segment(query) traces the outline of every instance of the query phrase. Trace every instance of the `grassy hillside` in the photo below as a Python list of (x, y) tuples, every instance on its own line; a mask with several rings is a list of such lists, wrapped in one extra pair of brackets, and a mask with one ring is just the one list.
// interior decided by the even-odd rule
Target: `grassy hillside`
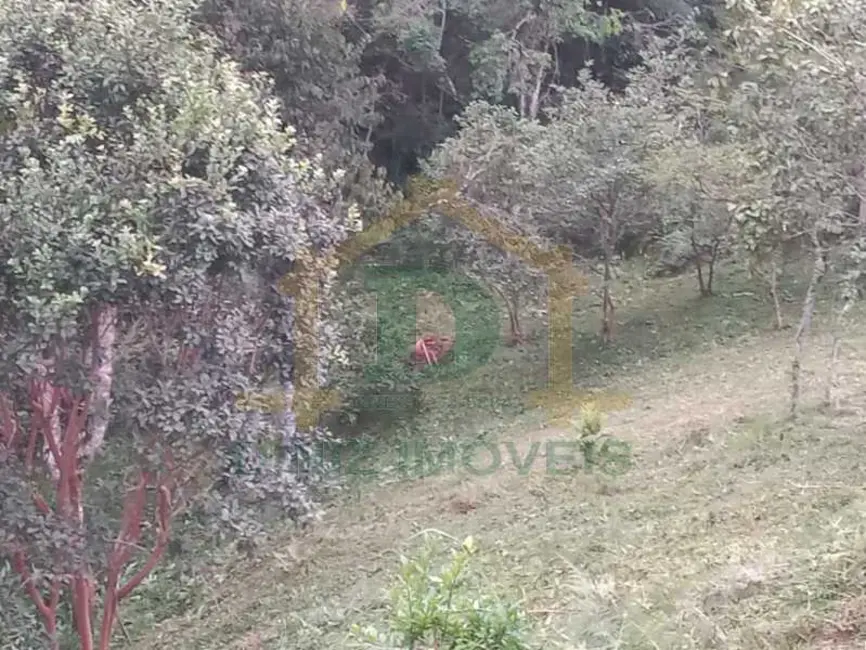
[[(841, 413), (819, 409), (829, 348), (827, 305), (817, 323), (806, 361), (806, 415), (795, 424), (784, 421), (792, 331), (772, 332), (771, 309), (733, 269), (718, 278), (720, 296), (698, 299), (692, 278), (633, 282), (620, 288), (618, 343), (605, 350), (596, 343), (597, 314), (587, 297), (576, 306), (575, 376), (578, 389), (604, 391), (630, 399), (607, 414), (604, 431), (632, 445), (633, 468), (619, 475), (547, 466), (551, 442), (575, 439), (566, 422), (579, 405), (576, 400), (545, 410), (527, 405), (527, 392), (545, 385), (545, 340), (539, 336), (523, 349), (501, 348), (489, 364), (468, 376), (425, 388), (423, 414), (376, 436), (364, 459), (365, 477), (354, 476), (349, 489), (335, 498), (321, 522), (305, 532), (280, 531), (255, 557), (241, 561), (229, 553), (167, 563), (123, 611), (130, 648), (204, 650), (231, 648), (294, 649), (342, 648), (351, 623), (381, 623), (387, 614), (383, 594), (398, 566), (398, 554), (418, 548), (423, 530), (436, 529), (460, 539), (473, 534), (481, 550), (480, 561), (501, 592), (519, 601), (532, 617), (534, 641), (543, 648), (743, 648), (851, 648), (862, 624), (866, 633), (866, 495), (861, 478), (866, 454), (861, 438), (866, 364), (866, 331), (857, 328), (862, 312), (850, 318), (839, 374), (845, 397)], [(434, 450), (452, 441), (490, 444), (501, 452), (497, 471), (471, 473), (464, 464), (425, 478), (399, 461), (420, 440)], [(511, 453), (524, 460), (536, 441), (538, 454), (525, 472), (516, 471)], [(794, 300), (787, 305), (792, 320), (800, 307)], [(802, 290), (795, 284), (785, 288), (795, 298)], [(474, 467), (491, 462), (479, 452)]]

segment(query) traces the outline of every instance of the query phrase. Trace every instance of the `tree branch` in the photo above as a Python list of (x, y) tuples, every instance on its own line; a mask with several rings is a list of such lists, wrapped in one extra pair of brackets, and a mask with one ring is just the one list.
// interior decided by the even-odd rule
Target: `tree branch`
[(117, 592), (117, 600), (120, 601), (131, 593), (153, 570), (165, 551), (168, 543), (170, 530), (171, 500), (171, 492), (168, 486), (163, 484), (159, 486), (157, 514), (157, 520), (158, 534), (156, 542), (148, 558), (142, 568), (127, 581)]

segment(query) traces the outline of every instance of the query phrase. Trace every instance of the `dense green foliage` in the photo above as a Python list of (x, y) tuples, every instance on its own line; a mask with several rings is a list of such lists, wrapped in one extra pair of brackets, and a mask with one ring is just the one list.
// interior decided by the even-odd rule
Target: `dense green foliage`
[[(190, 20), (193, 3), (171, 2), (145, 7), (133, 2), (37, 3), (11, 1), (3, 3), (0, 33), (0, 113), (5, 116), (0, 145), (4, 173), (0, 182), (0, 302), (4, 462), (0, 492), (3, 515), (2, 543), (20, 569), (31, 562), (38, 575), (67, 575), (86, 581), (112, 563), (111, 549), (58, 560), (80, 533), (96, 536), (103, 524), (86, 513), (81, 480), (94, 458), (105, 449), (108, 429), (116, 438), (109, 447), (143, 472), (141, 480), (199, 467), (198, 480), (217, 481), (218, 489), (202, 493), (195, 503), (228, 525), (258, 525), (246, 510), (264, 500), (276, 501), (289, 516), (308, 516), (310, 497), (289, 463), (294, 451), (320, 434), (297, 430), (290, 410), (280, 418), (244, 411), (238, 397), (261, 388), (267, 373), (278, 372), (277, 383), (291, 391), (294, 361), (291, 303), (276, 283), (298, 260), (334, 246), (352, 230), (352, 212), (342, 203), (333, 178), (305, 160), (292, 157), (293, 133), (280, 122), (278, 103), (264, 77), (241, 75), (235, 62), (219, 57), (211, 40), (193, 33)], [(52, 507), (37, 515), (19, 480), (36, 480)], [(176, 509), (185, 488), (176, 475), (168, 485), (161, 477), (154, 486)], [(75, 626), (83, 644), (90, 625), (77, 610)], [(102, 488), (110, 494), (125, 484), (106, 481)], [(50, 538), (43, 544), (32, 537), (46, 527)], [(164, 551), (164, 540), (157, 534), (155, 553)], [(75, 420), (80, 407), (87, 422)]]

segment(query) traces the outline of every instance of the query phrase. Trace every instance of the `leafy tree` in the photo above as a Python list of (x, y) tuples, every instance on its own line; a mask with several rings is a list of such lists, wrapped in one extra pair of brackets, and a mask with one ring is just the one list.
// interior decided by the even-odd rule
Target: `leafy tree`
[[(166, 550), (174, 514), (190, 498), (228, 524), (252, 531), (252, 508), (262, 503), (278, 503), (287, 516), (302, 518), (315, 513), (308, 479), (290, 461), (323, 431), (294, 419), (303, 404), (286, 402), (276, 417), (244, 407), (242, 396), (260, 390), (270, 371), (289, 398), (305, 377), (322, 378), (333, 355), (333, 327), (313, 329), (317, 319), (278, 287), (288, 271), (308, 269), (301, 288), (327, 298), (332, 280), (333, 249), (357, 224), (357, 213), (341, 202), (338, 180), (292, 152), (292, 130), (284, 127), (269, 82), (260, 75), (242, 75), (236, 64), (218, 55), (214, 40), (192, 29), (193, 3), (186, 0), (62, 2), (0, 0), (0, 37), (0, 299), (0, 550), (11, 562), (41, 617), (50, 647), (60, 647), (62, 633), (73, 633), (82, 649), (109, 647), (120, 601), (145, 578)], [(108, 448), (114, 469), (95, 480), (94, 465)], [(70, 623), (60, 615), (67, 603), (72, 610)]]
[[(735, 95), (736, 125), (746, 133), (770, 193), (739, 205), (741, 222), (747, 226), (756, 217), (761, 220), (755, 230), (760, 236), (775, 238), (802, 233), (812, 249), (812, 273), (795, 339), (796, 350), (792, 364), (791, 413), (796, 415), (800, 389), (799, 380), (803, 350), (812, 320), (817, 293), (840, 256), (864, 232), (863, 161), (866, 154), (866, 78), (863, 71), (866, 54), (863, 43), (854, 35), (865, 26), (860, 4), (851, 0), (809, 0), (801, 3), (782, 0), (764, 5), (745, 0), (731, 3), (738, 24), (730, 30), (734, 60), (744, 78)], [(772, 238), (767, 248), (779, 246)]]
[[(584, 71), (580, 77), (581, 88), (564, 90), (559, 104), (546, 112), (547, 123), (520, 117), (515, 111), (479, 102), (472, 106), (461, 120), (462, 128), (458, 135), (446, 141), (433, 159), (472, 197), (507, 218), (514, 228), (539, 242), (572, 244), (577, 250), (601, 257), (602, 336), (606, 342), (613, 338), (615, 308), (611, 290), (617, 246), (628, 229), (643, 230), (652, 219), (652, 205), (642, 197), (649, 195), (649, 180), (645, 172), (652, 159), (651, 152), (670, 142), (672, 129), (665, 114), (664, 88), (670, 77), (679, 71), (673, 66), (680, 52), (676, 50), (649, 58), (641, 70), (632, 74), (630, 86), (621, 94), (614, 94)], [(526, 290), (527, 285), (514, 282), (511, 273), (502, 275), (516, 291)]]
[(499, 102), (507, 96), (513, 96), (520, 116), (531, 119), (537, 118), (545, 100), (553, 90), (551, 83), (556, 78), (559, 61), (557, 49), (569, 38), (578, 38), (591, 43), (599, 43), (618, 33), (622, 29), (620, 12), (611, 9), (604, 13), (594, 13), (589, 3), (572, 0), (547, 0), (540, 2), (470, 2), (475, 16), (486, 18), (489, 36), (474, 45), (471, 52), (473, 92), (475, 96)]
[(274, 80), (274, 92), (282, 102), (285, 120), (294, 126), (315, 154), (324, 153), (326, 160), (343, 162), (348, 155), (362, 153), (380, 119), (376, 106), (383, 79), (362, 74), (359, 66), (370, 37), (347, 38), (344, 31), (347, 20), (339, 2), (319, 2), (312, 0), (205, 0), (197, 15), (198, 20), (218, 37), (221, 47), (247, 70), (268, 73)]
[[(662, 242), (667, 263), (678, 269), (686, 263), (694, 264), (701, 296), (712, 296), (715, 264), (721, 255), (730, 252), (735, 239), (733, 225), (738, 204), (757, 195), (761, 189), (752, 178), (753, 161), (734, 130), (728, 129), (728, 77), (727, 62), (705, 33), (693, 23), (687, 21), (671, 39), (676, 45), (672, 53), (655, 53), (654, 62), (663, 62), (672, 81), (656, 99), (660, 114), (670, 121), (665, 130), (667, 143), (648, 160), (647, 173), (664, 227)], [(677, 55), (677, 61), (670, 60), (673, 52)]]
[(549, 111), (550, 121), (525, 161), (528, 182), (532, 189), (532, 204), (542, 232), (556, 240), (576, 243), (601, 258), (602, 337), (605, 342), (614, 339), (615, 307), (611, 288), (619, 241), (628, 232), (646, 232), (655, 220), (649, 180), (645, 171), (652, 161), (652, 154), (670, 141), (671, 122), (665, 110), (664, 94), (670, 79), (677, 71), (670, 68), (671, 62), (678, 60), (678, 49), (666, 53), (658, 47), (646, 51), (644, 64), (630, 73), (628, 87), (621, 93), (614, 93), (584, 71), (581, 76), (581, 88), (566, 91), (559, 106)]
[[(409, 64), (440, 73), (443, 91), (459, 96), (465, 84), (451, 77), (457, 72), (468, 84), (472, 97), (499, 103), (511, 96), (521, 117), (536, 118), (544, 100), (553, 90), (550, 84), (558, 80), (560, 62), (557, 48), (570, 38), (598, 44), (621, 30), (621, 12), (611, 9), (601, 12), (593, 11), (594, 5), (584, 0), (554, 0), (505, 2), (498, 0), (391, 0), (374, 4), (373, 23), (380, 34), (390, 35)], [(457, 61), (448, 49), (447, 28), (455, 23), (472, 35), (467, 61)], [(462, 71), (455, 70), (455, 63), (470, 66)]]
[(375, 137), (392, 164), (408, 157), (425, 157), (435, 145), (454, 132), (454, 120), (474, 99), (513, 106), (524, 117), (535, 117), (546, 103), (555, 98), (557, 86), (574, 84), (576, 71), (584, 64), (592, 48), (599, 48), (622, 29), (621, 12), (581, 0), (546, 0), (542, 2), (489, 0), (371, 0), (359, 3), (354, 16), (357, 25), (373, 38), (365, 54), (364, 70), (384, 70), (394, 85), (381, 106), (387, 117)]
[(362, 69), (363, 57), (373, 38), (358, 28), (349, 7), (337, 2), (320, 2), (313, 0), (204, 0), (195, 14), (196, 24), (217, 37), (221, 51), (240, 63), (243, 70), (266, 74), (274, 80), (274, 93), (281, 103), (283, 119), (297, 130), (296, 152), (314, 160), (326, 170), (339, 175), (342, 194), (357, 204), (364, 222), (369, 223), (388, 211), (399, 198), (383, 172), (370, 161), (374, 135), (384, 119), (379, 105), (389, 83), (383, 72), (365, 73)]
[(680, 268), (684, 262), (694, 264), (701, 296), (712, 296), (715, 265), (720, 256), (728, 252), (732, 241), (733, 211), (728, 208), (734, 200), (732, 181), (740, 175), (741, 151), (738, 146), (721, 145), (707, 146), (694, 141), (680, 143), (660, 152), (650, 172), (655, 180), (654, 189), (662, 193), (661, 204), (665, 208), (664, 221), (666, 231), (662, 242), (667, 263)]
[[(425, 163), (425, 171), (436, 178), (447, 180), (460, 188), (461, 194), (475, 206), (475, 210), (493, 220), (497, 229), (541, 250), (550, 245), (542, 236), (531, 216), (531, 208), (522, 192), (525, 153), (542, 128), (538, 123), (522, 119), (511, 109), (480, 101), (470, 104), (458, 121), (461, 128), (456, 136), (445, 141)], [(520, 257), (497, 246), (477, 233), (468, 231), (462, 224), (435, 218), (422, 236), (449, 251), (446, 263), (455, 265), (486, 282), (502, 298), (509, 316), (511, 341), (520, 341), (523, 335), (520, 319), (521, 298), (534, 297), (536, 301), (544, 298), (544, 275), (542, 269), (536, 268)]]

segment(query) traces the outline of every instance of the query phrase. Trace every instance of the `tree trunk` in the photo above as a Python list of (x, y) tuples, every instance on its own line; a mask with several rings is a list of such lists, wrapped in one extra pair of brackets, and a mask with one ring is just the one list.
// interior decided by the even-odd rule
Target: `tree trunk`
[(602, 342), (607, 345), (615, 339), (615, 309), (611, 294), (612, 269), (611, 268), (617, 236), (616, 207), (616, 193), (610, 196), (610, 203), (604, 209), (601, 226), (602, 245), (604, 260), (604, 269), (602, 295)]
[(542, 85), (546, 70), (543, 65), (539, 65), (532, 94), (530, 98), (527, 117), (532, 120), (536, 120), (539, 112), (542, 87)]
[(773, 301), (775, 317), (776, 321), (775, 325), (777, 330), (781, 330), (785, 327), (782, 314), (778, 288), (778, 269), (775, 259), (771, 259), (771, 265), (769, 283), (769, 289)]
[(517, 296), (515, 295), (513, 302), (506, 294), (506, 293), (493, 282), (488, 282), (489, 286), (497, 293), (503, 302), (509, 317), (509, 344), (515, 344), (522, 341), (522, 333), (519, 320), (519, 315), (517, 305)]
[(707, 295), (712, 297), (713, 293), (713, 286), (715, 266), (716, 262), (717, 262), (720, 248), (720, 242), (716, 241), (713, 245), (710, 258), (708, 264)]
[(703, 276), (701, 261), (700, 255), (695, 255), (695, 263), (697, 275), (699, 286), (699, 292), (702, 297), (706, 296), (707, 294)]
[(702, 264), (702, 252), (695, 239), (693, 230), (690, 237), (694, 258), (699, 286), (699, 290), (701, 297), (706, 297), (711, 295), (712, 291), (712, 281), (715, 252), (709, 263), (709, 275), (707, 283), (704, 279)]
[(759, 280), (767, 284), (768, 292), (773, 302), (775, 323), (773, 327), (777, 330), (781, 330), (786, 328), (782, 312), (779, 290), (779, 279), (780, 275), (779, 268), (776, 258), (777, 254), (775, 250), (768, 253), (769, 267), (769, 273), (766, 273), (760, 269), (764, 262), (763, 255), (756, 253), (750, 258), (749, 265), (749, 270), (750, 278)]
[[(71, 569), (60, 563), (57, 569), (62, 574), (49, 577), (49, 596), (44, 596), (40, 587), (34, 580), (35, 571), (30, 565), (32, 548), (25, 539), (21, 548), (15, 551), (11, 559), (24, 587), (43, 619), (51, 648), (59, 647), (56, 632), (57, 612), (61, 602), (61, 592), (68, 590), (68, 601), (72, 611), (71, 631), (78, 639), (77, 647), (83, 650), (109, 650), (119, 603), (147, 577), (162, 557), (168, 544), (170, 519), (173, 514), (174, 464), (168, 453), (165, 457), (166, 471), (155, 473), (141, 469), (137, 487), (127, 493), (123, 503), (120, 529), (108, 556), (106, 575), (102, 590), (97, 590), (98, 575), (91, 570), (88, 558), (76, 558), (76, 564)], [(17, 425), (7, 397), (0, 404), (1, 425), (0, 444), (20, 454), (27, 474), (32, 472), (37, 439), (43, 439), (47, 444), (57, 477), (52, 488), (43, 493), (34, 480), (32, 496), (34, 504), (48, 522), (60, 522), (86, 539), (87, 523), (83, 514), (83, 497), (86, 462), (80, 450), (87, 436), (92, 404), (96, 397), (96, 388), (91, 394), (80, 396), (70, 389), (53, 386), (50, 374), (31, 378), (30, 394), (36, 397), (32, 402), (30, 425), (25, 429)], [(153, 487), (157, 494), (155, 530), (156, 540), (143, 565), (122, 585), (119, 580), (140, 547), (148, 492)], [(99, 637), (95, 636), (95, 607), (98, 591), (102, 591), (103, 609)], [(26, 435), (27, 440), (17, 441), (19, 435)], [(98, 360), (99, 355), (92, 355), (91, 360)]]
[(602, 298), (603, 302), (602, 335), (603, 344), (608, 344), (613, 341), (615, 334), (615, 308), (612, 299), (610, 290), (611, 278), (611, 267), (609, 257), (606, 253), (604, 264), (604, 274)]
[(838, 411), (840, 407), (838, 392), (838, 382), (837, 367), (839, 351), (841, 346), (841, 337), (838, 331), (833, 334), (833, 341), (828, 373), (828, 380), (825, 392), (825, 406)]
[(825, 406), (839, 410), (840, 406), (838, 391), (838, 360), (842, 339), (842, 330), (846, 315), (851, 306), (850, 300), (843, 299), (843, 303), (837, 314), (834, 329), (830, 361), (829, 360), (828, 379), (825, 391)]
[[(52, 450), (49, 443), (49, 435), (60, 444), (63, 438), (63, 430), (60, 413), (55, 402), (57, 393), (53, 380), (54, 364), (53, 358), (40, 364), (39, 373), (44, 375), (45, 381), (39, 385), (39, 396), (38, 403), (43, 417), (48, 420), (43, 424), (47, 429), (47, 434), (42, 437), (43, 453), (47, 470), (52, 479), (56, 483), (60, 481), (61, 475), (56, 455)], [(33, 469), (31, 464), (28, 470)], [(27, 461), (32, 463), (32, 458)]]
[(859, 201), (858, 210), (858, 218), (859, 232), (860, 236), (866, 236), (866, 166), (863, 167), (858, 176), (856, 187)]
[(117, 308), (113, 305), (103, 304), (96, 308), (92, 313), (91, 374), (93, 397), (85, 445), (81, 455), (87, 463), (95, 456), (103, 445), (110, 418), (111, 396), (115, 355), (115, 346), (117, 331)]
[(815, 308), (818, 288), (827, 271), (827, 260), (819, 239), (817, 232), (812, 232), (812, 239), (814, 254), (813, 270), (803, 304), (800, 322), (795, 337), (795, 352), (792, 361), (790, 415), (792, 420), (796, 420), (801, 392), (801, 379), (802, 361), (806, 339), (810, 330)]
[(509, 307), (509, 315), (511, 323), (511, 336), (514, 344), (520, 344), (523, 340), (523, 334), (519, 314), (520, 312), (519, 293), (513, 290)]

